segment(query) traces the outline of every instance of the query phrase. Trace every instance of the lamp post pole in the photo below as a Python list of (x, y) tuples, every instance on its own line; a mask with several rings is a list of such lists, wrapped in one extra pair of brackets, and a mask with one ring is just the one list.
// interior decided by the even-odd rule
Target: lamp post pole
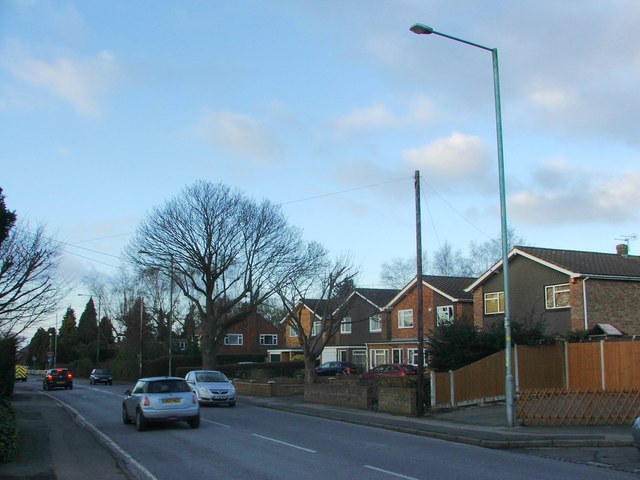
[(515, 423), (514, 398), (514, 389), (512, 367), (512, 356), (510, 312), (509, 272), (508, 257), (508, 238), (506, 204), (506, 196), (503, 149), (501, 105), (499, 75), (498, 52), (497, 48), (491, 48), (446, 34), (436, 31), (431, 27), (421, 24), (415, 24), (409, 29), (415, 34), (433, 34), (488, 51), (492, 53), (496, 126), (500, 199), (501, 233), (504, 292), (504, 319), (505, 341), (505, 397), (507, 426), (513, 427)]

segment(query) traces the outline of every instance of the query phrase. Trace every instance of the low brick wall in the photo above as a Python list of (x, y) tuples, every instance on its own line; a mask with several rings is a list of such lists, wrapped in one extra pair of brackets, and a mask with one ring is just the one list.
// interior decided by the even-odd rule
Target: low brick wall
[(235, 380), (234, 383), (238, 394), (242, 394), (258, 396), (279, 396), (304, 395), (304, 385), (298, 381), (294, 382), (287, 382), (283, 383), (278, 381), (270, 381), (265, 383), (251, 382), (247, 382)]
[(378, 390), (378, 411), (395, 414), (411, 415), (415, 415), (417, 411), (417, 394), (416, 389), (412, 388), (383, 387), (381, 386)]
[(335, 382), (327, 384), (316, 384), (306, 385), (304, 391), (304, 398), (305, 402), (349, 407), (363, 409), (367, 410), (371, 408), (372, 401), (371, 400), (372, 396), (369, 387), (362, 386), (355, 382)]

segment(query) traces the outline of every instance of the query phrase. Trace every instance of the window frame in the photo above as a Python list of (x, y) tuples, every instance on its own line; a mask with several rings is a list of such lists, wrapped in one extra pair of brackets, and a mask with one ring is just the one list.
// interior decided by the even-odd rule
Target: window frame
[[(380, 314), (374, 314), (369, 317), (369, 332), (372, 333), (377, 333), (382, 332), (382, 318)], [(375, 324), (377, 324), (377, 328), (373, 328)]]
[[(454, 318), (454, 305), (444, 305), (436, 307), (436, 325), (438, 326), (451, 324)], [(441, 317), (441, 314), (444, 310), (447, 313), (446, 318)]]
[(322, 321), (318, 320), (316, 320), (312, 322), (311, 334), (309, 335), (312, 337), (320, 335), (322, 332)]
[(351, 317), (343, 317), (343, 318), (340, 324), (340, 334), (351, 334), (352, 332), (352, 326)]
[[(497, 291), (495, 292), (490, 292), (484, 293), (483, 300), (483, 307), (485, 315), (505, 314), (504, 297), (504, 291)], [(489, 312), (486, 305), (490, 302), (494, 303), (497, 302), (497, 310)]]
[[(401, 329), (407, 329), (412, 328), (414, 327), (413, 314), (413, 309), (401, 309), (403, 310), (398, 310), (398, 328)], [(409, 316), (407, 312), (409, 312), (411, 316), (410, 321), (411, 321), (410, 325), (407, 324), (407, 320), (404, 318), (401, 319), (401, 317)]]
[[(547, 310), (555, 310), (559, 309), (570, 308), (571, 304), (570, 299), (570, 283), (564, 283), (562, 284), (557, 284), (545, 286), (545, 306)], [(558, 296), (562, 294), (567, 294), (567, 301), (566, 305), (558, 305), (557, 303)], [(549, 300), (552, 300), (552, 305), (550, 306)], [(561, 290), (557, 287), (565, 288)]]
[[(278, 335), (276, 334), (259, 334), (259, 344), (262, 345), (273, 345), (277, 346), (278, 344)], [(270, 339), (274, 341), (272, 343), (268, 343), (264, 341), (268, 338), (266, 337), (272, 338)]]
[[(233, 333), (226, 333), (224, 339), (224, 345), (231, 346), (240, 346), (244, 344), (243, 334)], [(234, 343), (230, 341), (233, 336), (238, 341)]]

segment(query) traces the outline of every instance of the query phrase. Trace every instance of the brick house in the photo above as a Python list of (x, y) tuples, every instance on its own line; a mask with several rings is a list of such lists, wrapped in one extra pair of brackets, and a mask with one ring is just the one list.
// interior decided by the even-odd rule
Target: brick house
[[(511, 322), (530, 323), (544, 322), (545, 334), (565, 336), (570, 330), (607, 330), (607, 324), (628, 335), (640, 335), (640, 257), (627, 255), (628, 249), (626, 245), (619, 245), (616, 254), (600, 253), (519, 246), (514, 247), (509, 254), (510, 294)], [(504, 319), (504, 290), (501, 260), (468, 287), (467, 291), (473, 294), (474, 304), (474, 322), (484, 329)]]
[(252, 312), (245, 321), (231, 327), (225, 335), (223, 343), (218, 348), (218, 356), (230, 356), (237, 357), (240, 362), (243, 357), (247, 358), (251, 358), (255, 356), (261, 356), (266, 359), (268, 354), (268, 350), (284, 345), (283, 333), (279, 331), (277, 327), (265, 319), (263, 316), (256, 312)]
[[(369, 368), (385, 363), (417, 363), (417, 285), (416, 278), (393, 298), (389, 302), (383, 309), (388, 313), (383, 317), (386, 321), (387, 339), (367, 343), (368, 363)], [(438, 324), (452, 321), (458, 318), (473, 318), (473, 296), (464, 290), (477, 279), (470, 277), (454, 277), (426, 275), (422, 277), (423, 295), (423, 329), (425, 341)]]
[(353, 362), (366, 368), (367, 364), (366, 344), (370, 342), (379, 342), (389, 338), (389, 333), (386, 327), (390, 322), (383, 317), (389, 313), (385, 311), (385, 306), (399, 293), (399, 289), (365, 288), (356, 288), (337, 310), (334, 314), (340, 318), (340, 328), (322, 352), (322, 362), (339, 360)]

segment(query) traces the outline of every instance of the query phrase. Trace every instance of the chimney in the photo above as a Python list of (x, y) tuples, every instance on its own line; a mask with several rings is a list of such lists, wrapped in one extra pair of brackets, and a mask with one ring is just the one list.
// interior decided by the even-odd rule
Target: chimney
[(626, 257), (628, 256), (629, 248), (627, 244), (618, 244), (616, 247), (616, 253), (621, 256)]

